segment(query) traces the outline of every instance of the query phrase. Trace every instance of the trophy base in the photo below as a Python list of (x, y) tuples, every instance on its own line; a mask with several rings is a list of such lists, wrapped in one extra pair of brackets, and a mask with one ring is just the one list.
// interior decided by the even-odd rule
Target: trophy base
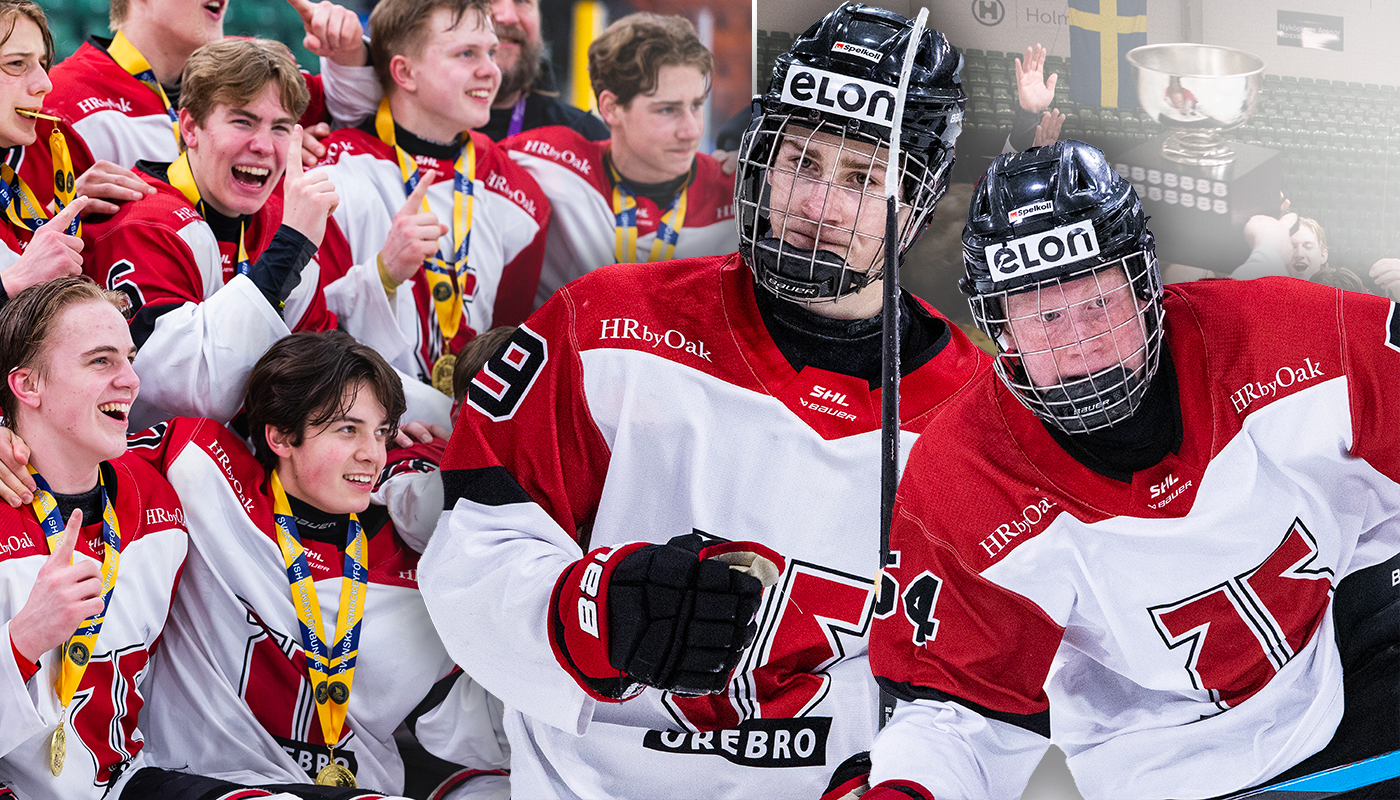
[(1162, 144), (1162, 156), (1174, 162), (1187, 165), (1205, 167), (1215, 167), (1229, 165), (1236, 159), (1236, 154), (1230, 142), (1224, 138), (1221, 131), (1217, 129), (1205, 132), (1178, 131), (1167, 135)]

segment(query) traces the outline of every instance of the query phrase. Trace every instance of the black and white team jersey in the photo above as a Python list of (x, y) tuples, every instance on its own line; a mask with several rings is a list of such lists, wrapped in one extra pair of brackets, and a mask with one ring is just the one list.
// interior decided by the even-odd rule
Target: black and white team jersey
[[(169, 477), (175, 490), (192, 501), (186, 511), (192, 546), (188, 564), (151, 677), (154, 695), (145, 712), (151, 764), (245, 784), (310, 783), (329, 757), (309, 685), (302, 639), (282, 554), (278, 545), (263, 469), (241, 439), (211, 420), (180, 418), (132, 437), (132, 451), (150, 459)], [(390, 520), (377, 527), (366, 514), (369, 577), (348, 714), (334, 757), (356, 775), (360, 787), (401, 795), (405, 771), (393, 733), (405, 721), (429, 753), (467, 768), (454, 778), (459, 788), (440, 787), (442, 798), (503, 798), (510, 792), (501, 772), (510, 762), (498, 702), (454, 665), (435, 631), (418, 590), (418, 556), (398, 537)], [(343, 548), (302, 535), (325, 625), (334, 628), (341, 591)]]
[(909, 698), (875, 744), (872, 781), (908, 778), (940, 798), (1018, 796), (1048, 743), (1047, 734), (1064, 750), (1076, 782), (1087, 798), (1206, 798), (1249, 787), (1277, 775), (1328, 744), (1344, 710), (1342, 672), (1331, 607), (1334, 586), (1346, 575), (1395, 558), (1400, 546), (1400, 322), (1394, 302), (1287, 278), (1167, 286), (1165, 337), (1179, 390), (1183, 437), (1178, 451), (1123, 483), (1091, 471), (1069, 455), (990, 373), (952, 400), (916, 445), (903, 475), (893, 533), (899, 606), (873, 626), (870, 663), (879, 679)]
[[(534, 176), (554, 210), (534, 306), (539, 307), (561, 286), (594, 269), (617, 262), (614, 184), (604, 160), (611, 141), (592, 141), (570, 127), (550, 126), (523, 132), (502, 142), (512, 158)], [(733, 212), (734, 177), (723, 174), (718, 163), (708, 155), (697, 154), (692, 177), (686, 187), (686, 207), (672, 257), (677, 259), (726, 254), (738, 248), (738, 231)], [(649, 261), (659, 224), (668, 209), (658, 207), (651, 198), (636, 197), (636, 261)]]
[[(0, 619), (5, 653), (0, 655), (0, 782), (27, 800), (97, 800), (119, 796), (127, 778), (148, 764), (149, 734), (137, 727), (138, 716), (150, 696), (149, 663), (165, 629), (171, 601), (185, 563), (188, 542), (181, 505), (169, 483), (141, 459), (129, 453), (100, 466), (117, 519), (122, 543), (116, 581), (100, 632), (73, 700), (63, 717), (54, 684), (60, 673), (60, 647), (42, 655), (37, 671), (26, 679), (9, 647), (9, 623), (23, 607), (50, 552), (42, 529), (30, 506), (17, 509), (0, 503)], [(101, 562), (105, 550), (100, 519), (83, 527), (73, 557)], [(66, 757), (62, 775), (55, 777), (50, 770), (50, 739), (61, 719), (65, 719)]]
[[(870, 747), (876, 729), (877, 691), (865, 656), (879, 546), (879, 393), (864, 380), (809, 367), (795, 372), (769, 335), (755, 300), (752, 272), (737, 254), (659, 263), (623, 265), (591, 273), (562, 289), (521, 328), (476, 378), (448, 449), (442, 477), (448, 505), (422, 559), (424, 597), (450, 653), (505, 704), (515, 793), (530, 798), (819, 797), (837, 763)], [(694, 529), (732, 540), (756, 541), (781, 553), (788, 565), (758, 612), (759, 633), (725, 694), (690, 699), (651, 689), (625, 702), (601, 702), (582, 687), (552, 651), (546, 623), (557, 578), (587, 550), (638, 541), (663, 542)], [(948, 395), (987, 367), (987, 358), (954, 328), (939, 352), (902, 380), (904, 445), (910, 445)]]

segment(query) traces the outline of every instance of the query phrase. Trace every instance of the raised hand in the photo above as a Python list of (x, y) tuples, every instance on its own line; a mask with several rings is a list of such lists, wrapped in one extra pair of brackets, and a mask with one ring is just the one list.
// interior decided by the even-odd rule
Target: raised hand
[(1056, 73), (1052, 73), (1047, 80), (1043, 74), (1046, 49), (1038, 43), (1032, 47), (1027, 47), (1023, 58), (1015, 58), (1015, 70), (1019, 104), (1026, 112), (1039, 113), (1049, 108), (1054, 98), (1054, 92), (1058, 77)]
[(40, 568), (25, 605), (11, 621), (9, 627), (12, 644), (19, 654), (31, 662), (36, 662), (43, 653), (60, 645), (72, 635), (82, 621), (103, 611), (100, 566), (91, 559), (82, 559), (72, 564), (72, 556), (82, 523), (82, 512), (76, 509), (70, 516), (57, 546)]
[(80, 274), (82, 266), (81, 254), (84, 245), (81, 239), (66, 232), (72, 220), (86, 209), (91, 201), (87, 196), (79, 196), (37, 230), (21, 256), (0, 275), (0, 282), (8, 295), (13, 296), (29, 286), (47, 281), (60, 276)]
[(321, 170), (304, 171), (300, 155), (305, 134), (301, 126), (295, 125), (287, 154), (287, 161), (283, 189), (284, 204), (282, 223), (300, 232), (319, 248), (324, 235), (327, 221), (338, 205), (339, 199), (334, 186), (327, 174)]
[(432, 212), (421, 210), (422, 203), (430, 186), (436, 178), (437, 170), (430, 170), (421, 176), (417, 185), (395, 216), (383, 248), (380, 253), (385, 269), (395, 281), (402, 283), (415, 275), (423, 261), (438, 253), (439, 238), (447, 233), (448, 227), (442, 224)]
[(327, 0), (314, 4), (306, 0), (287, 0), (301, 17), (306, 33), (303, 42), (304, 47), (313, 54), (326, 58), (342, 66), (364, 66), (367, 59), (367, 49), (364, 43), (363, 26), (357, 14), (349, 9)]
[(1060, 113), (1058, 109), (1053, 109), (1044, 113), (1041, 120), (1036, 126), (1032, 146), (1037, 147), (1051, 144), (1057, 141), (1065, 119), (1064, 115)]

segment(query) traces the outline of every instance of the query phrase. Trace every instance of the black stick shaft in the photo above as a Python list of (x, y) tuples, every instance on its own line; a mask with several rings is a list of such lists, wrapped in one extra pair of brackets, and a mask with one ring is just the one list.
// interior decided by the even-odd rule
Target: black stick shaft
[[(899, 230), (897, 198), (892, 195), (886, 199), (887, 209), (882, 317), (882, 393), (881, 416), (881, 500), (880, 567), (882, 571), (889, 565), (890, 538), (894, 505), (899, 478), (898, 464), (900, 419), (899, 414), (900, 349), (899, 334), (900, 297), (899, 278)], [(882, 729), (893, 713), (895, 698), (881, 690), (879, 724)], [(891, 583), (884, 580), (881, 571), (877, 592)], [(881, 598), (882, 603), (897, 602), (896, 598)]]

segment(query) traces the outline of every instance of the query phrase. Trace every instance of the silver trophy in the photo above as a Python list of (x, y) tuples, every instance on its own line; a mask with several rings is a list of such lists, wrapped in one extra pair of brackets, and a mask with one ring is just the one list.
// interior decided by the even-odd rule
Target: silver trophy
[(1228, 165), (1236, 155), (1222, 133), (1244, 123), (1256, 107), (1264, 64), (1260, 57), (1232, 48), (1185, 43), (1140, 46), (1128, 52), (1126, 59), (1137, 68), (1137, 88), (1140, 103), (1146, 111), (1169, 131), (1162, 145), (1162, 156), (1178, 163), (1210, 167)]

